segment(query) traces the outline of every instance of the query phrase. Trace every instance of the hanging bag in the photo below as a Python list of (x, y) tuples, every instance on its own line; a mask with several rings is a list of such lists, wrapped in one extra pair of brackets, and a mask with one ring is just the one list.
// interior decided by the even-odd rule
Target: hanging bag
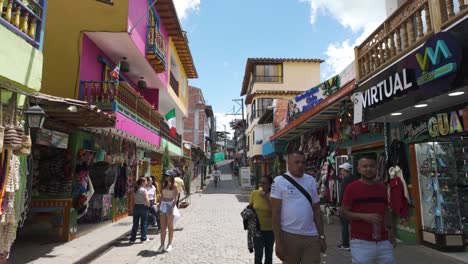
[(0, 150), (3, 150), (4, 141), (5, 127), (3, 125), (3, 110), (2, 93), (3, 92), (0, 88)]
[(4, 148), (12, 150), (17, 150), (22, 147), (22, 143), (23, 129), (18, 126), (17, 125), (16, 113), (17, 101), (17, 94), (13, 93), (10, 99), (7, 110), (7, 119), (5, 123), (4, 144)]

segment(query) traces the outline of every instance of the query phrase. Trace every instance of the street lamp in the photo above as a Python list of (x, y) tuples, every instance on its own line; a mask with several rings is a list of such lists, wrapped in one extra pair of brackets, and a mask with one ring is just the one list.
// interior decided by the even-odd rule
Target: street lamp
[(45, 120), (45, 113), (43, 109), (40, 106), (36, 105), (31, 107), (30, 107), (23, 113), (27, 114), (28, 118), (28, 124), (30, 128), (42, 128), (43, 124)]

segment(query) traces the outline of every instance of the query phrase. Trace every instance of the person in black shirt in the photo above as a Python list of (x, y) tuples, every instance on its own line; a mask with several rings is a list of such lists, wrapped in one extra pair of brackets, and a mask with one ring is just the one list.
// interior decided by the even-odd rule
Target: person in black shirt
[[(346, 187), (356, 179), (352, 174), (352, 165), (349, 163), (344, 163), (339, 166), (340, 172), (343, 178), (342, 183), (342, 187), (339, 198), (339, 205), (341, 206), (345, 189)], [(338, 246), (338, 248), (344, 250), (348, 251), (350, 250), (349, 229), (349, 222), (343, 215), (340, 209), (340, 215), (342, 234), (342, 244)]]

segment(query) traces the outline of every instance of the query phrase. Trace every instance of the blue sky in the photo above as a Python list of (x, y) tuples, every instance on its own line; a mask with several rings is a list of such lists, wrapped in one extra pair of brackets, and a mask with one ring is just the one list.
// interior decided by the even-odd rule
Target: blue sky
[(235, 103), (231, 100), (239, 98), (247, 57), (295, 58), (318, 58), (327, 61), (321, 65), (321, 76), (323, 80), (343, 70), (353, 59), (353, 47), (361, 42), (385, 17), (385, 5), (383, 0), (332, 0), (174, 0), (180, 20), (188, 36), (190, 48), (199, 74), (199, 79), (189, 80), (190, 85), (202, 88), (205, 98), (217, 114), (219, 127), (227, 123), (234, 118), (223, 114), (232, 112)]

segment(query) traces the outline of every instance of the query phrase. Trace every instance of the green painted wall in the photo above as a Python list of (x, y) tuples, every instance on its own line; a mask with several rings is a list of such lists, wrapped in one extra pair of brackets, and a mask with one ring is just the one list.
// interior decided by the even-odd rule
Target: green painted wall
[(43, 54), (24, 40), (3, 26), (0, 26), (0, 38), (1, 42), (0, 57), (0, 86), (13, 87), (20, 88), (29, 91), (41, 91)]
[(166, 144), (168, 145), (168, 149), (172, 157), (172, 155), (182, 156), (182, 149), (179, 147), (178, 147), (172, 143), (163, 138), (161, 140), (162, 143), (161, 146), (164, 150), (164, 148)]

